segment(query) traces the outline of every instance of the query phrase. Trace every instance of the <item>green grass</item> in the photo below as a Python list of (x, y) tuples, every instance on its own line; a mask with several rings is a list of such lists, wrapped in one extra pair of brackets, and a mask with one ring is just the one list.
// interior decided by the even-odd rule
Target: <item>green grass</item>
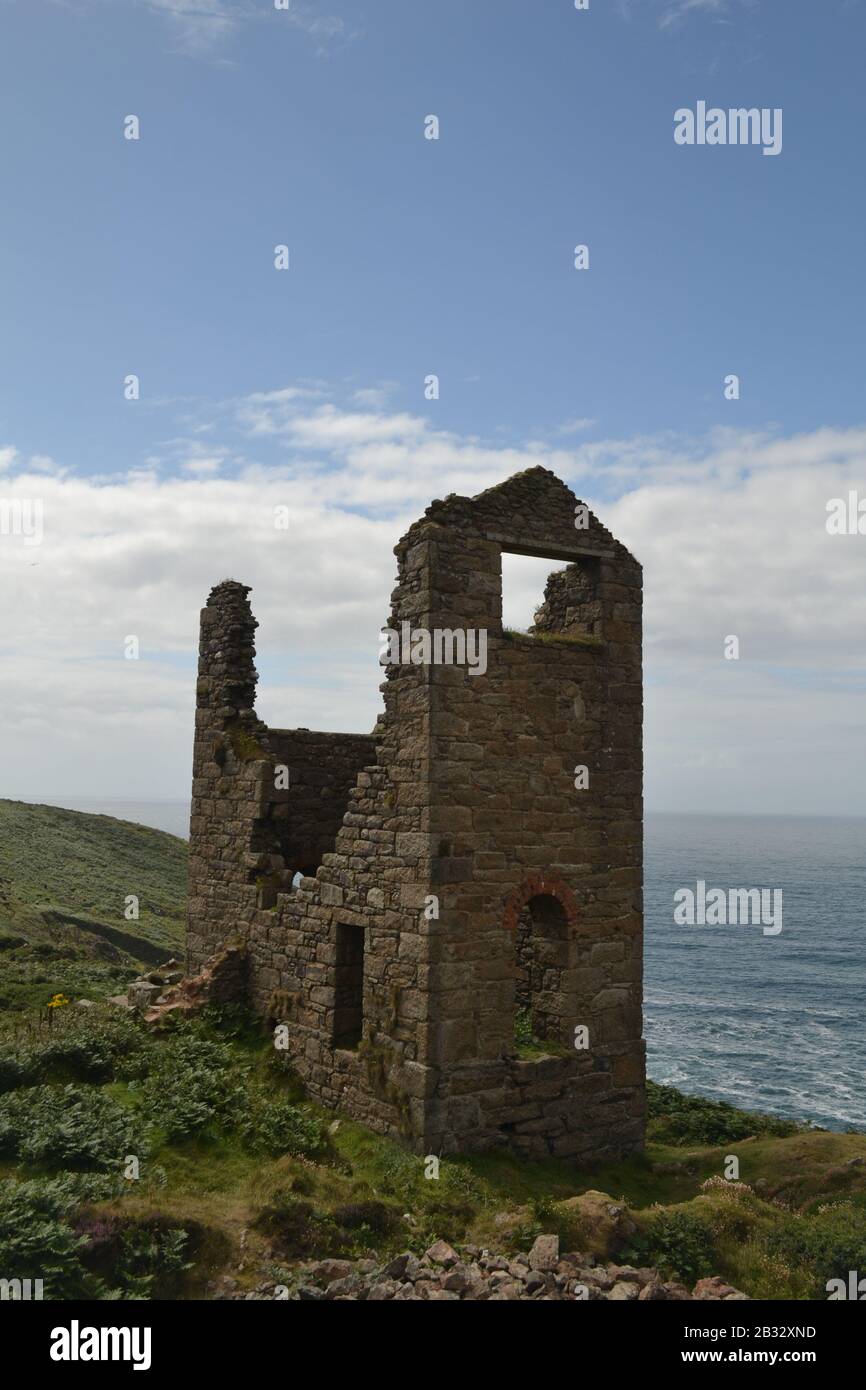
[(728, 1103), (684, 1095), (673, 1088), (648, 1081), (649, 1136), (660, 1143), (684, 1144), (689, 1143), (712, 1143), (720, 1139), (744, 1139), (761, 1134), (785, 1137), (800, 1131), (805, 1127), (794, 1122), (755, 1112), (738, 1111)]
[[(0, 799), (0, 1007), (5, 1011), (30, 1011), (44, 1006), (52, 995), (61, 991), (73, 999), (84, 996), (98, 999), (120, 991), (143, 967), (182, 953), (188, 852), (186, 842), (164, 832), (103, 816)], [(125, 918), (126, 898), (132, 894), (139, 899), (139, 920)]]
[[(210, 1011), (155, 1036), (136, 1018), (101, 1003), (87, 1011), (68, 1005), (43, 1021), (50, 994), (101, 996), (138, 971), (141, 962), (104, 931), (129, 933), (131, 949), (180, 954), (187, 846), (173, 837), (106, 818), (0, 801), (0, 1000), (4, 1021), (0, 1050), (0, 1121), (7, 1120), (0, 1163), (0, 1267), (46, 1265), (60, 1296), (201, 1298), (208, 1280), (227, 1272), (246, 1290), (277, 1268), (291, 1281), (295, 1261), (330, 1254), (384, 1258), (406, 1248), (421, 1252), (435, 1238), (486, 1245), (501, 1252), (527, 1248), (541, 1231), (557, 1231), (567, 1247), (655, 1265), (688, 1282), (705, 1272), (720, 1274), (755, 1298), (824, 1298), (826, 1279), (866, 1265), (866, 1135), (826, 1132), (648, 1083), (647, 1151), (621, 1163), (579, 1168), (563, 1160), (523, 1161), (503, 1151), (441, 1158), (438, 1178), (425, 1177), (425, 1158), (305, 1099), (302, 1086), (256, 1020), (237, 1007)], [(550, 1055), (552, 1045), (534, 1038), (530, 1015), (519, 1019), (514, 1043), (519, 1056)], [(130, 1145), (140, 1152), (140, 1179), (124, 1181), (120, 1161)], [(135, 891), (142, 903), (141, 921), (125, 923), (122, 897)], [(719, 1183), (731, 1155), (738, 1157), (740, 1188)]]
[(516, 1056), (522, 1060), (537, 1060), (547, 1057), (556, 1056), (563, 1057), (573, 1055), (570, 1049), (558, 1041), (537, 1038), (534, 1033), (531, 1009), (523, 1008), (517, 1010), (515, 1014), (514, 1041)]
[(563, 644), (592, 648), (601, 648), (604, 644), (600, 638), (585, 634), (576, 634), (572, 635), (552, 632), (531, 633), (525, 630), (503, 627), (502, 636), (507, 640), (513, 640), (519, 638), (524, 640), (558, 645)]
[[(866, 1236), (866, 1136), (813, 1130), (651, 1086), (648, 1151), (621, 1163), (579, 1169), (564, 1160), (528, 1162), (504, 1152), (441, 1158), (438, 1179), (425, 1176), (425, 1159), (347, 1119), (305, 1101), (302, 1089), (256, 1021), (233, 1010), (211, 1010), (206, 1017), (156, 1036), (129, 1018), (119, 1029), (109, 1008), (60, 1025), (73, 1031), (61, 1046), (56, 1030), (38, 1085), (56, 1088), (59, 1104), (74, 1061), (77, 1080), (92, 1073), (91, 1088), (113, 1103), (115, 1111), (81, 1109), (72, 1161), (88, 1164), (87, 1115), (109, 1135), (121, 1127), (117, 1110), (143, 1135), (140, 1181), (115, 1183), (116, 1193), (87, 1201), (76, 1219), (112, 1235), (94, 1254), (70, 1253), (69, 1288), (82, 1276), (79, 1263), (109, 1287), (136, 1286), (137, 1270), (172, 1297), (200, 1297), (208, 1279), (227, 1272), (250, 1289), (274, 1266), (291, 1278), (296, 1261), (328, 1255), (386, 1257), (406, 1248), (420, 1252), (435, 1238), (486, 1245), (501, 1251), (526, 1249), (541, 1231), (558, 1231), (565, 1246), (656, 1265), (687, 1281), (707, 1272), (720, 1274), (750, 1294), (768, 1298), (820, 1298), (827, 1271), (857, 1255)], [(274, 1152), (260, 1141), (257, 1116), (285, 1116), (287, 1106), (299, 1106), (301, 1152)], [(57, 1164), (29, 1165), (6, 1155), (1, 1175), (16, 1182), (56, 1183)], [(194, 1101), (205, 1108), (189, 1137), (172, 1139), (172, 1106)], [(586, 1214), (612, 1205), (626, 1214), (627, 1230), (599, 1233)], [(718, 1184), (730, 1153), (739, 1157), (741, 1189)], [(34, 1152), (39, 1152), (40, 1128), (58, 1121), (45, 1104), (32, 1120)], [(221, 1079), (216, 1095), (201, 1077), (201, 1063), (211, 1056)], [(175, 1102), (168, 1087), (159, 1106), (162, 1079), (176, 1075)], [(120, 1262), (115, 1280), (106, 1264), (106, 1247)], [(179, 1230), (189, 1234), (180, 1268)], [(68, 1237), (56, 1236), (59, 1262)], [(283, 1131), (265, 1126), (266, 1140)]]

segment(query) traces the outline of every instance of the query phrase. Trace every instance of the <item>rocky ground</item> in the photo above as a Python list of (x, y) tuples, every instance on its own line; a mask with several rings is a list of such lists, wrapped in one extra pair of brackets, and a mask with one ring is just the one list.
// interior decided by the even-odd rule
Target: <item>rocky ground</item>
[(457, 1250), (438, 1240), (420, 1258), (410, 1253), (400, 1253), (383, 1266), (373, 1259), (348, 1260), (328, 1259), (300, 1266), (291, 1286), (264, 1282), (252, 1292), (240, 1292), (234, 1279), (224, 1276), (210, 1288), (214, 1299), (284, 1299), (306, 1301), (531, 1301), (577, 1300), (643, 1301), (686, 1300), (745, 1300), (749, 1297), (716, 1277), (698, 1280), (691, 1292), (681, 1284), (664, 1280), (657, 1270), (596, 1262), (593, 1257), (577, 1253), (561, 1253), (557, 1235), (540, 1235), (527, 1255), (501, 1256), (469, 1244)]

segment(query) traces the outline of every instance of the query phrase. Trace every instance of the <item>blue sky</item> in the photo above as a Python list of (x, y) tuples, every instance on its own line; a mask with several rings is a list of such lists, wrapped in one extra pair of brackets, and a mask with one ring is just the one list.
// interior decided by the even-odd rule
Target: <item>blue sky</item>
[[(37, 558), (5, 536), (0, 555), (12, 612), (3, 641), (7, 703), (18, 711), (1, 747), (11, 795), (181, 795), (186, 791), (197, 608), (228, 567), (254, 585), (262, 630), (263, 713), (275, 722), (369, 729), (378, 705), (375, 633), (387, 610), (395, 539), (434, 495), (481, 488), (536, 460), (556, 469), (647, 564), (647, 803), (669, 809), (786, 810), (865, 812), (860, 733), (866, 627), (861, 539), (825, 536), (824, 501), (864, 478), (862, 74), (866, 12), (857, 0), (592, 0), (584, 13), (567, 0), (293, 1), (287, 14), (257, 0), (0, 0), (0, 169), (5, 195), (0, 240), (0, 454), (10, 495), (45, 495), (46, 534)], [(783, 108), (784, 150), (774, 159), (751, 147), (677, 147), (673, 111), (697, 104)], [(293, 509), (290, 542), (278, 551), (265, 514), (281, 498)], [(118, 656), (121, 635), (141, 629), (146, 657), (132, 673)], [(803, 790), (797, 754), (817, 729), (821, 766)], [(745, 634), (740, 664), (720, 661), (723, 636)], [(290, 246), (291, 270), (274, 271), (275, 244)], [(141, 400), (123, 400), (126, 374), (140, 376)], [(572, 268), (577, 242), (590, 246), (590, 270)], [(424, 400), (426, 374), (440, 375), (441, 399)], [(740, 400), (722, 396), (727, 373), (741, 377)], [(127, 114), (140, 117), (141, 139), (122, 139)], [(422, 138), (426, 115), (439, 116), (440, 140)], [(541, 593), (537, 574), (514, 582)]]
[[(731, 370), (742, 377), (742, 397), (724, 421), (748, 428), (780, 421), (788, 431), (860, 422), (863, 388), (861, 261), (864, 217), (862, 69), (866, 24), (863, 7), (830, 1), (700, 5), (663, 25), (682, 6), (643, 0), (624, 6), (598, 0), (579, 13), (565, 0), (460, 0), (294, 4), (309, 22), (298, 24), (267, 1), (213, 6), (238, 23), (226, 31), (197, 0), (187, 24), (172, 19), (172, 4), (7, 2), (1, 6), (0, 109), (6, 134), (0, 166), (11, 218), (4, 217), (2, 421), (18, 444), (93, 472), (143, 460), (172, 412), (156, 403), (181, 397), (223, 399), (304, 379), (395, 384), (391, 404), (416, 411), (427, 372), (443, 377), (436, 419), (449, 429), (498, 437), (541, 437), (574, 418), (592, 418), (606, 435), (708, 428), (725, 416), (718, 383)], [(673, 110), (702, 98), (713, 104), (784, 107), (784, 155), (768, 160), (758, 150), (681, 148), (671, 140)], [(117, 385), (127, 371), (140, 374), (144, 409), (129, 410)], [(281, 277), (272, 269), (272, 246), (290, 245), (294, 269)], [(590, 245), (591, 273), (572, 270), (574, 243)], [(141, 141), (121, 139), (122, 117), (140, 115)], [(427, 113), (441, 118), (439, 142), (420, 138)]]

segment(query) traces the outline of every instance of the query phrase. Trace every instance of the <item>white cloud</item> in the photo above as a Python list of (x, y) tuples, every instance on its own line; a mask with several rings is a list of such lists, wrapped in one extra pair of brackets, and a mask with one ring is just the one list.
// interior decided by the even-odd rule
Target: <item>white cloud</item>
[(732, 26), (743, 16), (743, 12), (757, 11), (761, 0), (658, 0), (664, 7), (659, 22), (660, 27), (664, 29), (676, 25), (692, 16), (705, 16), (717, 25)]
[(313, 6), (301, 0), (293, 0), (291, 7), (284, 15), (287, 20), (317, 41), (320, 51), (326, 51), (328, 45), (336, 41), (347, 41), (360, 37), (360, 31), (354, 28), (340, 16), (317, 13)]
[(558, 435), (565, 436), (584, 432), (593, 427), (596, 423), (595, 419), (584, 417), (574, 417), (565, 421), (557, 428), (556, 432)]
[(107, 3), (127, 8), (133, 3), (163, 20), (169, 27), (174, 47), (180, 52), (195, 57), (216, 58), (247, 24), (267, 22), (284, 25), (294, 30), (300, 30), (313, 40), (319, 54), (327, 53), (335, 44), (351, 41), (361, 36), (359, 30), (340, 16), (320, 12), (303, 0), (293, 0), (288, 10), (276, 10), (271, 0), (49, 0), (54, 5), (87, 11), (96, 4)]
[(237, 422), (252, 435), (272, 435), (288, 430), (299, 412), (298, 403), (311, 401), (323, 396), (326, 392), (321, 385), (312, 384), (293, 386), (267, 392), (251, 393), (234, 404)]
[(211, 475), (219, 472), (225, 459), (217, 455), (195, 455), (186, 459), (181, 466), (184, 472), (197, 476)]
[(659, 21), (660, 27), (665, 28), (690, 14), (697, 12), (719, 15), (729, 8), (729, 0), (675, 0), (675, 2), (667, 5)]
[(349, 41), (359, 37), (359, 31), (340, 16), (318, 12), (314, 6), (301, 0), (291, 0), (290, 9), (276, 11), (272, 3), (256, 4), (248, 0), (139, 0), (149, 9), (164, 15), (173, 26), (179, 47), (195, 55), (210, 52), (234, 36), (243, 24), (256, 21), (287, 25), (304, 33), (313, 40), (319, 53), (324, 54), (336, 43)]
[[(187, 788), (198, 613), (212, 584), (229, 575), (251, 584), (259, 628), (260, 712), (274, 724), (369, 730), (380, 707), (377, 633), (388, 612), (396, 540), (433, 499), (453, 491), (471, 494), (540, 461), (568, 481), (645, 565), (648, 804), (735, 810), (866, 811), (861, 774), (866, 746), (861, 710), (866, 673), (866, 537), (830, 537), (825, 526), (827, 500), (866, 487), (866, 429), (823, 429), (792, 437), (720, 430), (698, 440), (677, 436), (587, 441), (571, 448), (509, 447), (434, 429), (424, 417), (311, 404), (309, 397), (267, 391), (251, 398), (262, 417), (233, 402), (213, 435), (240, 418), (254, 449), (258, 439), (279, 461), (244, 460), (228, 442), (195, 447), (169, 441), (178, 476), (167, 476), (164, 464), (102, 479), (35, 471), (7, 445), (1, 496), (43, 499), (44, 544), (27, 547), (17, 535), (0, 535), (0, 580), (4, 595), (0, 697), (7, 712), (0, 735), (4, 785), (9, 795), (183, 795)], [(518, 585), (525, 621), (543, 589), (543, 565)], [(123, 660), (123, 638), (134, 632), (141, 640), (141, 661)], [(730, 633), (740, 637), (740, 661), (724, 661), (723, 640)], [(289, 531), (273, 527), (277, 505), (289, 507)], [(276, 410), (272, 435), (255, 429)]]
[(362, 388), (355, 391), (352, 396), (353, 403), (374, 410), (383, 410), (387, 405), (396, 387), (396, 383), (386, 382), (377, 387), (369, 388)]
[(225, 0), (143, 0), (145, 7), (166, 17), (172, 26), (179, 46), (194, 53), (210, 50), (235, 34), (241, 21), (249, 11), (243, 0), (239, 4), (231, 5)]
[(29, 466), (34, 472), (45, 473), (62, 473), (67, 470), (62, 469), (49, 455), (33, 454), (29, 460)]
[[(760, 0), (648, 0), (659, 12), (658, 25), (662, 30), (677, 26), (680, 22), (692, 16), (704, 16), (716, 23), (730, 23), (728, 16), (733, 16), (737, 9), (756, 9)], [(625, 18), (630, 18), (639, 2), (642, 10), (646, 7), (647, 0), (618, 0), (619, 11)]]
[(285, 428), (292, 444), (339, 450), (359, 448), (371, 443), (376, 445), (393, 440), (410, 440), (420, 438), (426, 431), (425, 422), (419, 417), (404, 413), (392, 415), (345, 412), (332, 405), (327, 405), (308, 416), (298, 416)]

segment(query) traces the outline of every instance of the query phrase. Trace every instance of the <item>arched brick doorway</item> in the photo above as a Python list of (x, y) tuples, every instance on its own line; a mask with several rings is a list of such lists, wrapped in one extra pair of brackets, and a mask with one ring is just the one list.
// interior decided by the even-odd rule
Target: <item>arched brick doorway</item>
[(520, 913), (533, 897), (540, 896), (551, 896), (558, 901), (564, 912), (570, 935), (577, 931), (580, 913), (576, 899), (572, 891), (561, 877), (552, 873), (533, 873), (525, 878), (505, 899), (503, 925), (510, 930), (516, 930)]

